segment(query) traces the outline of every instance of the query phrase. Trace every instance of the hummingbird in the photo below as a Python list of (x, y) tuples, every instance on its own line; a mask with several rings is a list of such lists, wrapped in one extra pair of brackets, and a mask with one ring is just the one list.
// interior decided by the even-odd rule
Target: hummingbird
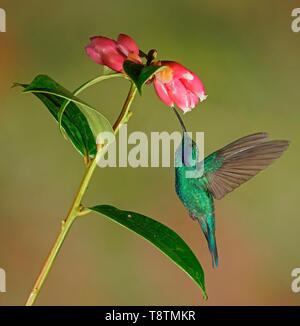
[[(198, 149), (197, 145), (189, 136), (185, 126), (178, 112), (173, 108), (183, 130), (183, 135), (181, 143), (175, 153), (175, 186), (177, 195), (187, 210), (190, 217), (199, 223), (207, 241), (209, 250), (211, 254), (213, 267), (218, 267), (218, 255), (215, 231), (215, 212), (214, 203), (215, 199), (221, 199), (267, 167), (283, 154), (289, 145), (289, 141), (283, 140), (269, 140), (267, 132), (260, 132), (240, 138), (207, 156), (202, 162), (198, 162)], [(188, 173), (195, 172), (199, 172), (202, 166), (202, 173), (194, 173), (188, 176)]]

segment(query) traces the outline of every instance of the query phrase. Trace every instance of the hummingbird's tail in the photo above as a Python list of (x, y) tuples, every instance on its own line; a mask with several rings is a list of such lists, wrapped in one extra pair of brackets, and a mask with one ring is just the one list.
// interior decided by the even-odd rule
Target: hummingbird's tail
[(218, 267), (218, 253), (216, 241), (215, 232), (215, 218), (213, 214), (206, 216), (199, 219), (199, 222), (202, 230), (206, 238), (208, 245), (208, 247), (212, 257), (212, 266), (214, 267)]
[(212, 256), (212, 266), (214, 267), (218, 267), (218, 254), (216, 240), (214, 232), (210, 232), (208, 235), (208, 244), (210, 252)]

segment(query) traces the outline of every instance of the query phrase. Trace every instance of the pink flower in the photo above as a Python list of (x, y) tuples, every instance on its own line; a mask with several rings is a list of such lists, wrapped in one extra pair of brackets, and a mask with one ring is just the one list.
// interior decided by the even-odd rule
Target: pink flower
[(207, 96), (203, 85), (201, 81), (196, 74), (186, 68), (180, 64), (175, 62), (169, 61), (161, 61), (157, 63), (165, 68), (156, 74), (154, 80), (154, 86), (157, 94), (162, 101), (167, 105), (171, 107), (176, 105), (185, 113), (190, 111), (200, 102), (204, 101)]
[(120, 72), (123, 70), (123, 64), (125, 60), (130, 60), (138, 63), (142, 63), (139, 53), (139, 49), (137, 45), (133, 39), (128, 36), (124, 34), (119, 34), (117, 41), (106, 37), (100, 36), (96, 36), (91, 38), (91, 43), (85, 47), (87, 54), (92, 60), (98, 64), (104, 65), (110, 68), (115, 71)]

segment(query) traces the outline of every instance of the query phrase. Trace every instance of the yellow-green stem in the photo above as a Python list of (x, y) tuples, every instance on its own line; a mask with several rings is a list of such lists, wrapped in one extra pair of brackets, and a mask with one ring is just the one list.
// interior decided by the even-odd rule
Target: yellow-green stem
[(129, 110), (136, 94), (137, 90), (136, 86), (133, 83), (131, 87), (131, 88), (119, 116), (116, 121), (113, 127), (115, 133), (117, 133), (122, 125), (123, 125), (128, 116)]
[[(26, 306), (32, 306), (35, 302), (46, 279), (50, 271), (62, 245), (73, 223), (78, 216), (86, 215), (86, 212), (82, 211), (82, 204), (81, 206), (82, 199), (89, 185), (92, 176), (97, 166), (97, 162), (103, 151), (100, 149), (97, 154), (97, 155), (90, 163), (83, 178), (80, 186), (72, 205), (66, 218), (62, 221), (61, 230), (56, 240), (44, 265), (35, 283), (32, 291), (30, 294), (26, 303)], [(128, 95), (122, 109), (120, 114), (115, 123), (113, 127), (115, 134), (119, 131), (119, 129), (127, 118), (129, 111), (131, 105), (133, 101), (136, 94), (136, 87), (132, 84)]]

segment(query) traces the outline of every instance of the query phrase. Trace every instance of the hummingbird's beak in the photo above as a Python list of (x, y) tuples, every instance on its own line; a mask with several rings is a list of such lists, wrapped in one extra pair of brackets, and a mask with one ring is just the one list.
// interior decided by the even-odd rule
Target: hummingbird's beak
[(188, 148), (188, 146), (186, 146), (186, 139), (190, 139), (188, 135), (187, 130), (182, 119), (180, 115), (177, 111), (175, 107), (173, 106), (172, 108), (182, 128), (183, 133), (181, 147), (182, 145), (182, 162), (184, 166), (188, 166), (188, 163), (186, 162), (186, 158), (191, 156), (187, 155), (186, 154), (186, 148)]
[(183, 133), (187, 133), (187, 130), (180, 115), (177, 111), (174, 106), (172, 108), (182, 128), (183, 132)]

